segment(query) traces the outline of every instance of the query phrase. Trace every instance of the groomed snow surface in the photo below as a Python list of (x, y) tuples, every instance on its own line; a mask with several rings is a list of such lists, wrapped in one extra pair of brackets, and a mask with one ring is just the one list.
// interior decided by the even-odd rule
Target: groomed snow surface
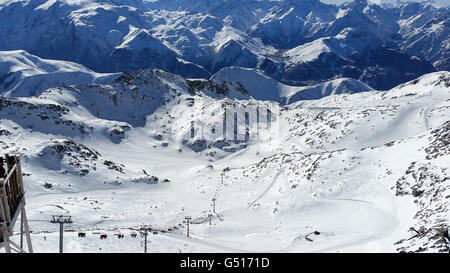
[[(159, 230), (180, 227), (169, 232), (149, 235), (149, 252), (384, 252), (415, 251), (438, 252), (446, 250), (439, 233), (449, 225), (450, 155), (448, 140), (450, 132), (450, 75), (447, 71), (430, 74), (386, 92), (370, 91), (352, 94), (333, 94), (317, 100), (300, 101), (282, 106), (279, 116), (273, 116), (279, 125), (279, 130), (263, 141), (240, 143), (208, 141), (204, 144), (199, 136), (183, 141), (177, 135), (190, 134), (190, 123), (221, 124), (220, 114), (227, 105), (256, 103), (252, 98), (239, 100), (225, 97), (205, 81), (194, 82), (155, 69), (123, 76), (109, 84), (86, 84), (49, 89), (37, 97), (21, 98), (2, 98), (0, 102), (0, 143), (4, 153), (21, 152), (28, 214), (32, 231), (33, 246), (36, 252), (58, 252), (58, 226), (50, 223), (51, 215), (71, 214), (74, 222), (65, 234), (65, 252), (143, 252), (143, 237), (131, 238), (130, 233), (145, 223)], [(191, 236), (186, 238), (185, 216), (192, 216)], [(209, 226), (207, 218), (216, 197), (216, 211)], [(279, 104), (275, 101), (265, 101), (265, 106), (274, 108)], [(220, 91), (239, 93), (229, 85)], [(86, 238), (77, 238), (78, 231), (86, 232)], [(124, 233), (125, 239), (118, 239), (115, 233)], [(100, 234), (108, 234), (107, 240), (100, 240)], [(203, 112), (216, 113), (206, 117)]]

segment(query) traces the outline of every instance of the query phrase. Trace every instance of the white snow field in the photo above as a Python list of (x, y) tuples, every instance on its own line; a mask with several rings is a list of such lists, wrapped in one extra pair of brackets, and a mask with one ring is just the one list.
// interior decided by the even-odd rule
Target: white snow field
[[(241, 84), (207, 80), (190, 80), (158, 70), (146, 70), (122, 76), (109, 84), (83, 84), (48, 89), (37, 97), (0, 98), (0, 153), (21, 153), (26, 191), (27, 213), (32, 231), (33, 246), (36, 252), (58, 252), (58, 226), (50, 223), (51, 215), (70, 214), (74, 222), (65, 234), (65, 252), (143, 252), (142, 237), (131, 238), (130, 233), (144, 224), (160, 230), (178, 227), (167, 232), (149, 235), (149, 252), (439, 252), (447, 251), (441, 233), (449, 226), (450, 166), (450, 72), (436, 72), (384, 92), (365, 90), (352, 94), (332, 94), (316, 100), (293, 101), (289, 104), (279, 105), (277, 97), (269, 101), (258, 102), (251, 96), (259, 90), (247, 90)], [(281, 111), (270, 118), (279, 125), (258, 141), (238, 142), (223, 140), (221, 127), (224, 109), (233, 105), (258, 105)], [(186, 237), (185, 216), (191, 216), (190, 237)], [(208, 219), (213, 198), (217, 199), (210, 226)], [(202, 125), (203, 133), (196, 129), (191, 139), (191, 124)], [(78, 231), (86, 232), (86, 238), (77, 238)], [(126, 236), (123, 240), (113, 235), (119, 232)], [(100, 240), (100, 233), (109, 235), (106, 240)], [(233, 128), (227, 123), (227, 132)]]
[(73, 84), (86, 83), (106, 83), (120, 76), (122, 73), (97, 73), (88, 69), (82, 65), (76, 63), (64, 61), (43, 59), (28, 53), (23, 50), (16, 50), (12, 51), (0, 51), (0, 94), (10, 97), (21, 97), (38, 95), (42, 92), (51, 87), (66, 86)]

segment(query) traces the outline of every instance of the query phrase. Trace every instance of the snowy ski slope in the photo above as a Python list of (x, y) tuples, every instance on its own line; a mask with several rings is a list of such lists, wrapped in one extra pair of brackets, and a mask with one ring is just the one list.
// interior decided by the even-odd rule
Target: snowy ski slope
[[(36, 97), (0, 98), (0, 143), (3, 153), (22, 153), (28, 213), (35, 252), (58, 252), (58, 227), (49, 223), (52, 214), (71, 214), (74, 222), (65, 236), (65, 252), (142, 252), (142, 238), (131, 238), (129, 234), (143, 224), (162, 230), (179, 226), (171, 232), (150, 235), (149, 252), (385, 252), (414, 251), (438, 252), (446, 250), (441, 233), (449, 224), (450, 162), (449, 138), (450, 130), (450, 72), (432, 73), (384, 92), (370, 91), (352, 94), (335, 94), (316, 100), (299, 101), (281, 106), (279, 116), (274, 117), (279, 123), (279, 131), (263, 141), (239, 142), (183, 138), (190, 133), (190, 122), (211, 126), (223, 122), (219, 114), (228, 105), (257, 103), (242, 86), (236, 83), (216, 83), (204, 80), (190, 80), (158, 70), (146, 70), (122, 76), (109, 84), (84, 84), (49, 89)], [(185, 237), (184, 216), (192, 216), (191, 237)], [(217, 198), (212, 224), (207, 221), (213, 197)], [(266, 101), (265, 106), (276, 108), (279, 104), (275, 101)], [(87, 238), (78, 238), (76, 231), (86, 231)], [(118, 231), (126, 235), (123, 240), (113, 236)], [(108, 234), (108, 240), (99, 240), (102, 233)], [(213, 116), (204, 116), (203, 112), (215, 112)]]

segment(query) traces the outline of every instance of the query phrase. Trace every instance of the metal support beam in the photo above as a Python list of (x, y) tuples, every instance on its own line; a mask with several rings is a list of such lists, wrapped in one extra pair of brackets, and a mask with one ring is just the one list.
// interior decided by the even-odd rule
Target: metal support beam
[(152, 227), (150, 226), (142, 226), (140, 229), (142, 233), (140, 233), (144, 235), (144, 253), (147, 253), (147, 247), (148, 239), (147, 241), (148, 231), (152, 231)]
[(192, 218), (193, 217), (187, 216), (185, 218), (187, 222), (187, 237), (189, 237), (189, 231), (190, 221)]
[(71, 224), (72, 222), (72, 217), (70, 216), (66, 216), (60, 215), (58, 216), (54, 215), (52, 220), (51, 223), (59, 224), (60, 226), (60, 238), (59, 249), (59, 253), (63, 253), (63, 240), (64, 228), (64, 224)]
[(58, 223), (60, 224), (60, 236), (59, 249), (59, 253), (63, 253), (63, 239), (64, 229), (63, 224), (62, 222)]

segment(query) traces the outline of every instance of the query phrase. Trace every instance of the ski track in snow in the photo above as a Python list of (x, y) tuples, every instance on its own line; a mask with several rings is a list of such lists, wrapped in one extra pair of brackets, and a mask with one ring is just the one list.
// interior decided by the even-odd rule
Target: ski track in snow
[[(386, 212), (378, 207), (374, 204), (370, 202), (364, 200), (346, 199), (328, 199), (329, 201), (346, 202), (351, 202), (362, 203), (366, 205), (368, 214), (375, 215), (374, 211), (380, 212), (385, 217), (380, 217), (380, 222), (383, 223), (383, 228), (381, 228), (374, 233), (366, 236), (362, 238), (359, 238), (347, 243), (341, 244), (331, 247), (324, 248), (314, 252), (335, 252), (341, 250), (345, 250), (345, 248), (352, 247), (368, 243), (374, 241), (382, 239), (390, 234), (395, 231), (398, 226), (398, 218)], [(356, 203), (355, 205), (357, 208), (358, 206)]]
[(266, 193), (273, 188), (274, 184), (278, 181), (279, 176), (282, 175), (283, 170), (284, 172), (285, 167), (282, 167), (276, 174), (272, 180), (272, 181), (260, 195), (253, 201), (249, 204), (248, 208), (250, 208), (258, 201), (265, 196)]
[[(415, 181), (406, 176), (414, 164), (432, 164), (446, 175), (446, 154), (427, 160), (425, 150), (432, 141), (442, 141), (429, 133), (448, 121), (448, 87), (422, 84), (446, 77), (449, 73), (437, 73), (426, 76), (415, 85), (410, 85), (381, 94), (377, 92), (342, 95), (286, 106), (279, 118), (284, 121), (279, 141), (251, 143), (246, 147), (229, 145), (233, 151), (229, 152), (213, 147), (195, 151), (187, 144), (174, 141), (171, 134), (190, 129), (189, 106), (184, 102), (193, 97), (179, 77), (158, 71), (144, 71), (152, 87), (138, 91), (124, 84), (123, 101), (116, 104), (107, 97), (121, 91), (108, 85), (82, 87), (74, 93), (73, 89), (52, 89), (43, 97), (8, 100), (2, 105), (1, 140), (5, 150), (23, 152), (24, 181), (27, 192), (27, 212), (38, 252), (56, 252), (56, 227), (45, 221), (50, 215), (68, 212), (74, 216), (73, 230), (96, 230), (110, 234), (116, 229), (138, 228), (145, 223), (164, 230), (181, 223), (185, 215), (203, 223), (191, 226), (192, 238), (176, 234), (164, 233), (152, 237), (153, 250), (159, 252), (218, 252), (319, 252), (396, 251), (394, 244), (405, 237), (418, 209), (409, 188)], [(141, 249), (130, 241), (101, 241), (92, 233), (85, 242), (69, 233), (74, 252), (85, 251), (137, 252)], [(122, 108), (143, 111), (144, 125), (133, 128), (123, 122), (100, 119), (83, 107), (90, 107), (89, 98), (103, 94), (100, 110), (114, 114)], [(77, 124), (88, 121), (93, 129), (85, 135), (79, 135), (78, 127), (70, 128), (68, 135), (47, 133), (48, 128), (67, 120)], [(155, 104), (142, 105), (139, 91), (147, 98), (160, 93), (169, 94), (167, 100), (149, 113), (144, 111)], [(211, 197), (217, 197), (216, 212), (222, 217), (213, 217), (211, 226), (205, 219), (211, 208)], [(216, 109), (231, 101), (226, 98), (207, 98)], [(412, 94), (410, 89), (422, 91), (425, 87), (436, 92), (428, 96)], [(113, 142), (110, 138), (112, 128), (123, 135), (123, 141)], [(36, 117), (32, 129), (24, 122), (26, 116)], [(86, 96), (79, 100), (83, 105), (73, 105), (73, 94)], [(406, 197), (396, 195), (396, 187), (405, 187)], [(304, 238), (315, 230), (321, 234), (309, 237), (312, 242)], [(125, 96), (132, 93), (137, 104), (126, 104), (133, 99)], [(46, 231), (50, 231), (47, 242), (42, 239)], [(166, 81), (180, 86), (167, 87)], [(79, 174), (82, 168), (88, 170), (87, 174)], [(163, 119), (170, 116), (178, 117), (171, 120)], [(57, 167), (49, 169), (43, 163)], [(440, 200), (445, 208), (447, 200)]]

